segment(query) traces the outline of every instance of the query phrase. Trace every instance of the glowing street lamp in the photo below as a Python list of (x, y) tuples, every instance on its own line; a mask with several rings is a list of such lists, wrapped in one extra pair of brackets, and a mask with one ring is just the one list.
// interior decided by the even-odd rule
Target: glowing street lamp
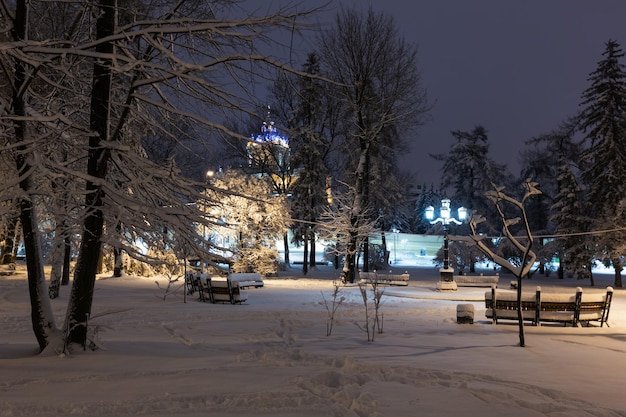
[(444, 261), (443, 268), (440, 269), (440, 280), (437, 285), (437, 290), (457, 290), (457, 286), (454, 280), (454, 269), (450, 267), (449, 256), (448, 224), (453, 223), (459, 225), (467, 218), (467, 208), (461, 207), (457, 210), (458, 220), (451, 216), (450, 199), (442, 199), (439, 211), (439, 217), (435, 219), (435, 208), (430, 206), (425, 209), (425, 215), (431, 224), (442, 223), (444, 234)]
[(204, 200), (202, 208), (204, 218), (203, 225), (203, 237), (204, 242), (206, 248), (207, 233), (206, 220), (208, 208), (206, 199), (207, 197), (207, 186), (212, 180), (215, 175), (215, 171), (208, 169), (205, 174), (205, 185)]

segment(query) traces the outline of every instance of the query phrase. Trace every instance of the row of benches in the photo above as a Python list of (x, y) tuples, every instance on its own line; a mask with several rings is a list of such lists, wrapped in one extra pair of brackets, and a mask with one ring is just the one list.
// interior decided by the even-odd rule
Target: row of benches
[[(530, 322), (534, 325), (538, 325), (542, 322), (556, 322), (576, 326), (580, 324), (588, 324), (592, 321), (600, 322), (600, 326), (607, 324), (613, 292), (613, 287), (607, 287), (606, 293), (584, 293), (579, 286), (573, 294), (561, 293), (541, 293), (541, 287), (537, 286), (535, 293), (522, 292), (521, 297), (522, 320)], [(499, 320), (518, 320), (518, 304), (516, 291), (496, 290), (493, 286), (490, 291), (485, 291), (485, 315), (497, 324)]]
[[(402, 274), (382, 273), (377, 271), (369, 272), (359, 271), (359, 278), (361, 283), (369, 283), (374, 282), (385, 285), (407, 286), (410, 278), (410, 275), (406, 272)], [(458, 286), (465, 286), (469, 287), (474, 286), (484, 286), (488, 287), (493, 286), (497, 286), (499, 282), (499, 274), (486, 276), (482, 275), (455, 275), (454, 280)]]

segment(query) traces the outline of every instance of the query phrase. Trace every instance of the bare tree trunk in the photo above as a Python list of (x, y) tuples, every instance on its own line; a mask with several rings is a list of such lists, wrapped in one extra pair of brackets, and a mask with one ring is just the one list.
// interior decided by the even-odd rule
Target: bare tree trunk
[(289, 267), (290, 263), (289, 243), (288, 233), (286, 231), (283, 236), (284, 254), (284, 258), (286, 266)]
[(363, 248), (363, 271), (365, 272), (369, 272), (369, 256), (370, 258), (369, 251), (369, 237), (364, 237)]
[(309, 243), (308, 239), (308, 235), (305, 231), (303, 242), (303, 262), (302, 271), (305, 276), (308, 272), (308, 243)]
[(615, 257), (612, 259), (612, 263), (614, 268), (614, 287), (617, 288), (622, 288), (622, 283), (621, 272), (623, 268), (620, 260), (619, 257)]
[[(381, 234), (381, 238), (383, 254), (383, 261), (385, 265), (385, 266), (390, 265), (390, 251), (387, 250), (387, 242), (386, 235), (383, 231)], [(395, 246), (394, 245), (394, 250), (396, 250)]]
[(51, 299), (57, 298), (59, 295), (59, 288), (61, 283), (64, 249), (64, 240), (62, 235), (60, 232), (61, 228), (57, 226), (54, 237), (52, 250), (49, 258), (51, 267), (49, 289), (49, 295)]
[(17, 226), (15, 230), (14, 244), (13, 247), (13, 259), (16, 260), (18, 255), (19, 249), (19, 245), (20, 241), (22, 238), (22, 233), (21, 226), (18, 219), (18, 221)]
[(71, 242), (70, 237), (66, 235), (64, 238), (64, 248), (63, 267), (61, 285), (68, 285), (69, 283), (70, 270), (71, 252)]
[(357, 241), (358, 237), (354, 227), (350, 232), (350, 237), (346, 251), (342, 273), (342, 281), (345, 283), (355, 283), (356, 267)]
[[(349, 240), (347, 245), (342, 277), (343, 282), (353, 283), (355, 280), (357, 265), (357, 256), (359, 240), (359, 227), (362, 220), (358, 216), (365, 210), (364, 203), (365, 196), (364, 193), (365, 188), (364, 183), (364, 174), (366, 167), (366, 163), (368, 156), (370, 144), (366, 140), (362, 140), (360, 150), (360, 154), (356, 172), (356, 176), (355, 193), (353, 205), (353, 213), (357, 213), (350, 219), (351, 227), (349, 233)], [(364, 250), (364, 271), (367, 271), (367, 260), (365, 256), (368, 250)], [(364, 243), (368, 243), (367, 238)]]
[[(357, 191), (360, 195), (360, 212), (366, 210), (369, 203), (370, 191), (370, 141), (366, 138), (361, 138), (361, 149), (362, 157), (359, 163), (359, 176), (360, 180), (357, 184)], [(369, 272), (370, 268), (370, 236), (364, 236), (363, 243), (363, 272)], [(358, 120), (362, 120), (360, 116)]]
[[(28, 174), (32, 168), (25, 157), (28, 151), (25, 145), (18, 147), (16, 154), (16, 167), (20, 180), (19, 185), (24, 195), (19, 202), (20, 215), (26, 258), (29, 291), (31, 304), (31, 319), (33, 330), (41, 351), (45, 349), (50, 343), (54, 333), (58, 332), (55, 322), (47, 292), (39, 235), (34, 203), (30, 197), (32, 186), (32, 180)], [(22, 62), (17, 62), (15, 69), (15, 85), (13, 97), (13, 113), (17, 116), (26, 116), (26, 104), (21, 92), (27, 79), (26, 68)], [(27, 39), (28, 5), (26, 0), (18, 0), (16, 4), (15, 24), (13, 30), (14, 40), (18, 41)], [(18, 120), (14, 122), (15, 139), (18, 144), (26, 141), (26, 120)]]
[(9, 264), (15, 262), (14, 249), (15, 246), (19, 245), (19, 243), (16, 239), (16, 234), (17, 227), (19, 220), (19, 215), (15, 216), (11, 216), (7, 223), (7, 230), (6, 234), (4, 238), (4, 243), (2, 247), (2, 259), (0, 260), (0, 264)]
[(316, 247), (316, 236), (314, 231), (310, 229), (309, 233), (310, 239), (310, 253), (309, 260), (310, 268), (313, 269), (317, 269), (316, 256), (315, 257)]
[[(113, 276), (117, 278), (122, 277), (123, 263), (123, 252), (121, 248), (117, 246), (113, 247), (114, 261), (114, 267)], [(117, 222), (116, 227), (116, 232), (121, 233), (122, 231), (122, 226), (121, 222)]]
[(114, 249), (113, 247), (114, 259), (114, 269), (113, 276), (116, 277), (121, 277), (122, 275), (122, 250), (116, 247)]
[[(89, 139), (88, 165), (87, 170), (90, 178), (86, 186), (86, 206), (89, 210), (84, 220), (83, 233), (65, 324), (67, 335), (67, 343), (78, 343), (85, 346), (87, 342), (87, 326), (91, 310), (97, 269), (101, 248), (101, 238), (103, 233), (104, 217), (102, 210), (104, 193), (103, 187), (96, 180), (105, 178), (109, 157), (108, 152), (101, 144), (109, 138), (109, 116), (111, 81), (111, 59), (101, 58), (94, 63), (91, 103), (90, 126), (93, 134)], [(99, 12), (96, 27), (96, 39), (102, 39), (113, 34), (115, 25), (115, 0), (99, 0)], [(104, 41), (96, 46), (96, 53), (111, 56), (113, 52), (113, 43)]]
[[(40, 247), (40, 242), (36, 218), (33, 206), (30, 200), (23, 199), (20, 204), (20, 209), (22, 213), (21, 218), (23, 230), (29, 291), (31, 303), (31, 319), (34, 333), (39, 345), (41, 352), (50, 344), (54, 334), (58, 332), (49, 299), (43, 265), (43, 258)], [(28, 182), (28, 180), (23, 180), (23, 182)], [(26, 185), (26, 189), (30, 188)], [(22, 188), (24, 191), (24, 184)]]
[(518, 325), (518, 331), (519, 337), (520, 347), (525, 347), (525, 342), (524, 323), (521, 297), (522, 293), (522, 278), (523, 278), (520, 274), (517, 278), (517, 303)]

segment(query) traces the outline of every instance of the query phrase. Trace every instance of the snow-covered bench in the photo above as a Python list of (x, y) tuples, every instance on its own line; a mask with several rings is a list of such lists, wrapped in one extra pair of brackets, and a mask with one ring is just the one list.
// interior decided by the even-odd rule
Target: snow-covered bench
[(228, 275), (228, 276), (232, 283), (237, 282), (239, 287), (243, 288), (252, 287), (259, 288), (264, 286), (263, 278), (262, 278), (261, 274), (257, 273), (232, 273)]
[(194, 272), (196, 271), (190, 270), (192, 271), (187, 271), (185, 274), (185, 285), (187, 292), (187, 294), (191, 295), (195, 293), (199, 289), (198, 286), (200, 275), (201, 274)]
[(488, 287), (493, 286), (497, 286), (499, 282), (499, 275), (493, 275), (487, 276), (480, 274), (482, 275), (455, 275), (454, 280), (458, 286), (484, 286)]
[(385, 285), (407, 286), (410, 278), (410, 275), (406, 272), (402, 274), (382, 273), (378, 272), (379, 271), (367, 272), (359, 271), (359, 278), (361, 283), (373, 283)]
[(198, 277), (197, 281), (197, 285), (199, 292), (199, 297), (200, 301), (214, 303), (218, 302), (236, 304), (242, 303), (247, 301), (247, 292), (242, 289), (236, 282), (232, 282), (229, 278), (219, 277), (208, 277), (204, 278)]
[(16, 264), (14, 263), (8, 263), (10, 264), (6, 264), (0, 265), (0, 275), (11, 275), (15, 274), (16, 270)]
[[(529, 321), (536, 326), (543, 322), (557, 322), (576, 326), (580, 323), (588, 324), (592, 321), (599, 321), (601, 328), (607, 322), (613, 293), (613, 287), (607, 287), (606, 293), (583, 293), (582, 288), (578, 287), (574, 293), (542, 293), (539, 285), (534, 293), (523, 292), (521, 298), (522, 317), (524, 321)], [(485, 315), (495, 323), (499, 320), (518, 320), (517, 305), (517, 295), (516, 291), (497, 290), (493, 288), (485, 293)]]

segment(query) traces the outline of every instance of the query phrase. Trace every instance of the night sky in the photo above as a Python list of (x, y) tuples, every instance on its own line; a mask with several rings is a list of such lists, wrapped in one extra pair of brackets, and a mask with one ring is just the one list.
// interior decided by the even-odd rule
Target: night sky
[[(450, 132), (454, 130), (470, 131), (477, 125), (483, 125), (489, 133), (490, 155), (497, 162), (507, 164), (514, 175), (519, 175), (518, 153), (526, 140), (551, 131), (578, 110), (582, 91), (589, 86), (587, 79), (601, 58), (607, 41), (614, 38), (626, 51), (626, 0), (333, 0), (326, 11), (315, 19), (322, 26), (330, 24), (339, 5), (353, 6), (366, 10), (369, 5), (393, 16), (402, 37), (417, 47), (418, 65), (422, 72), (423, 83), (434, 106), (430, 122), (411, 135), (412, 153), (403, 160), (403, 166), (414, 172), (417, 183), (438, 184), (442, 164), (429, 157), (429, 153), (445, 153), (454, 140)], [(323, 3), (323, 0), (300, 2), (300, 8)], [(291, 2), (273, 0), (264, 7), (283, 5)], [(302, 51), (312, 47), (309, 41), (300, 39)]]

